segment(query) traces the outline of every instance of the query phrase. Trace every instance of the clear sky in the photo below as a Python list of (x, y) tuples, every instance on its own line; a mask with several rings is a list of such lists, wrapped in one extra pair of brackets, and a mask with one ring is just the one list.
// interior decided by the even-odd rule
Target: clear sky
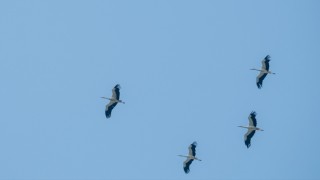
[[(229, 180), (259, 179), (263, 180), (278, 179), (320, 179), (320, 112), (319, 108), (320, 96), (319, 66), (320, 40), (320, 1), (314, 0), (243, 0), (223, 0), (219, 1), (207, 0), (121, 0), (117, 1), (91, 0), (44, 1), (40, 0), (1, 0), (0, 5), (0, 110), (0, 180), (76, 180), (80, 179), (107, 180), (200, 180), (224, 179)], [(255, 133), (250, 149), (246, 148), (243, 139), (246, 130), (236, 126), (248, 124), (248, 115), (253, 109), (257, 112), (258, 126), (266, 131)], [(111, 90), (118, 83), (122, 86), (121, 97), (127, 104), (117, 104), (110, 119), (105, 119), (104, 110), (107, 103), (101, 96), (111, 96)], [(261, 67), (261, 61), (268, 53), (271, 57), (270, 68), (277, 75), (268, 75), (260, 91), (255, 83), (258, 72), (248, 69)], [(182, 164), (185, 159), (176, 155), (188, 153), (188, 146), (194, 141), (198, 141), (197, 154), (203, 162), (192, 162), (190, 174), (183, 173)]]

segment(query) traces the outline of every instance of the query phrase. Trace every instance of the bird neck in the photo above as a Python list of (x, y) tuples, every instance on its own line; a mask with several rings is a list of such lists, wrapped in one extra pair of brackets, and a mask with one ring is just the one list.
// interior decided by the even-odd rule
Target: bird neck
[(111, 100), (111, 99), (106, 97), (102, 97), (100, 98)]
[(261, 70), (253, 68), (251, 69), (250, 70), (262, 71)]
[(188, 159), (189, 156), (182, 155), (178, 155), (178, 156), (183, 157), (187, 157)]
[(248, 126), (239, 126), (238, 127), (250, 129), (249, 128)]

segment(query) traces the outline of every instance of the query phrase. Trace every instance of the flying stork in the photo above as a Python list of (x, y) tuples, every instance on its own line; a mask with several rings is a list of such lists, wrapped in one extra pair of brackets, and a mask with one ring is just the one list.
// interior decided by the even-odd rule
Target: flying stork
[(252, 68), (252, 69), (249, 70), (253, 70), (260, 71), (260, 73), (257, 77), (256, 79), (256, 83), (258, 88), (261, 89), (264, 78), (268, 75), (266, 74), (276, 74), (269, 71), (269, 65), (270, 57), (268, 54), (262, 61), (262, 66), (261, 70)]
[(189, 149), (189, 155), (187, 156), (182, 155), (178, 155), (178, 156), (185, 157), (187, 158), (185, 162), (184, 160), (183, 167), (184, 171), (186, 174), (189, 173), (190, 169), (189, 168), (191, 164), (194, 161), (192, 160), (196, 160), (201, 161), (201, 159), (198, 159), (196, 156), (196, 149), (195, 149), (197, 145), (197, 142), (196, 141), (194, 142), (190, 145), (188, 149)]
[(248, 118), (249, 120), (249, 126), (237, 126), (240, 127), (248, 129), (247, 133), (244, 136), (244, 140), (245, 144), (247, 147), (248, 149), (251, 145), (251, 139), (255, 133), (256, 130), (260, 131), (264, 131), (261, 129), (256, 127), (257, 125), (257, 121), (255, 117), (256, 117), (256, 112), (254, 111), (252, 111), (249, 116)]
[(110, 101), (106, 106), (105, 112), (106, 118), (110, 118), (111, 116), (112, 109), (118, 104), (116, 103), (121, 103), (125, 104), (126, 103), (119, 99), (120, 97), (120, 91), (119, 91), (121, 87), (118, 83), (112, 90), (112, 96), (111, 98), (101, 97), (102, 98), (110, 100)]

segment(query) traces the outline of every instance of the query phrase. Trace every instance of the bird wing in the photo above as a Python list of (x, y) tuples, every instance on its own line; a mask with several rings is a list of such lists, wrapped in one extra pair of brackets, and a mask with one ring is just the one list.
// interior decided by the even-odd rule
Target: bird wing
[(196, 156), (196, 152), (195, 147), (196, 149), (197, 144), (198, 143), (194, 142), (189, 146), (189, 156), (194, 156), (195, 157)]
[(268, 54), (262, 61), (262, 69), (265, 70), (269, 71), (269, 65), (270, 57)]
[(189, 158), (188, 157), (186, 161), (184, 161), (183, 166), (184, 171), (186, 174), (189, 173), (190, 169), (189, 168), (191, 164), (193, 161), (193, 159)]
[(257, 75), (256, 81), (257, 87), (260, 89), (262, 86), (263, 81), (265, 77), (266, 77), (268, 73), (264, 73), (262, 70), (258, 76)]
[(251, 129), (248, 129), (247, 133), (244, 135), (244, 140), (245, 144), (247, 147), (248, 149), (251, 145), (251, 139), (255, 133), (255, 130)]
[(120, 86), (118, 83), (112, 90), (112, 99), (114, 99), (119, 100), (120, 96)]
[(256, 112), (254, 111), (252, 111), (249, 116), (248, 118), (249, 122), (249, 126), (253, 126), (256, 127), (257, 125), (257, 121), (255, 117), (256, 117)]
[(106, 106), (105, 112), (106, 118), (110, 118), (111, 116), (112, 109), (117, 105), (117, 102), (115, 101), (110, 101)]

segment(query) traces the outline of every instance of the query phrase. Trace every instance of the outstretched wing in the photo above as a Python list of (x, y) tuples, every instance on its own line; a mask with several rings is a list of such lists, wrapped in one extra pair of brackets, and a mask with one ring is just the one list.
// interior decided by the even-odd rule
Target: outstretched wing
[(191, 168), (189, 168), (191, 164), (193, 161), (193, 159), (188, 158), (186, 159), (188, 160), (184, 161), (183, 166), (184, 171), (186, 174), (189, 173), (190, 169)]
[(121, 88), (119, 84), (117, 84), (112, 90), (112, 99), (114, 99), (119, 100), (120, 96), (120, 88)]
[(269, 65), (270, 57), (268, 54), (262, 61), (262, 69), (268, 71), (269, 71)]
[(251, 139), (255, 133), (255, 130), (251, 129), (248, 129), (247, 133), (244, 135), (244, 140), (245, 144), (247, 147), (248, 149), (251, 145)]
[(264, 73), (262, 70), (258, 76), (257, 75), (256, 81), (257, 87), (260, 89), (262, 87), (263, 81), (267, 75), (269, 73)]
[(112, 109), (117, 105), (117, 102), (115, 101), (110, 101), (109, 104), (106, 105), (105, 113), (106, 117), (106, 118), (110, 118), (111, 116)]
[(196, 149), (195, 149), (197, 145), (197, 142), (193, 142), (189, 147), (189, 156), (194, 156), (195, 158), (196, 154)]
[(249, 126), (253, 126), (256, 127), (257, 125), (257, 121), (255, 117), (256, 117), (256, 112), (254, 111), (252, 111), (249, 116), (248, 118), (249, 122)]

